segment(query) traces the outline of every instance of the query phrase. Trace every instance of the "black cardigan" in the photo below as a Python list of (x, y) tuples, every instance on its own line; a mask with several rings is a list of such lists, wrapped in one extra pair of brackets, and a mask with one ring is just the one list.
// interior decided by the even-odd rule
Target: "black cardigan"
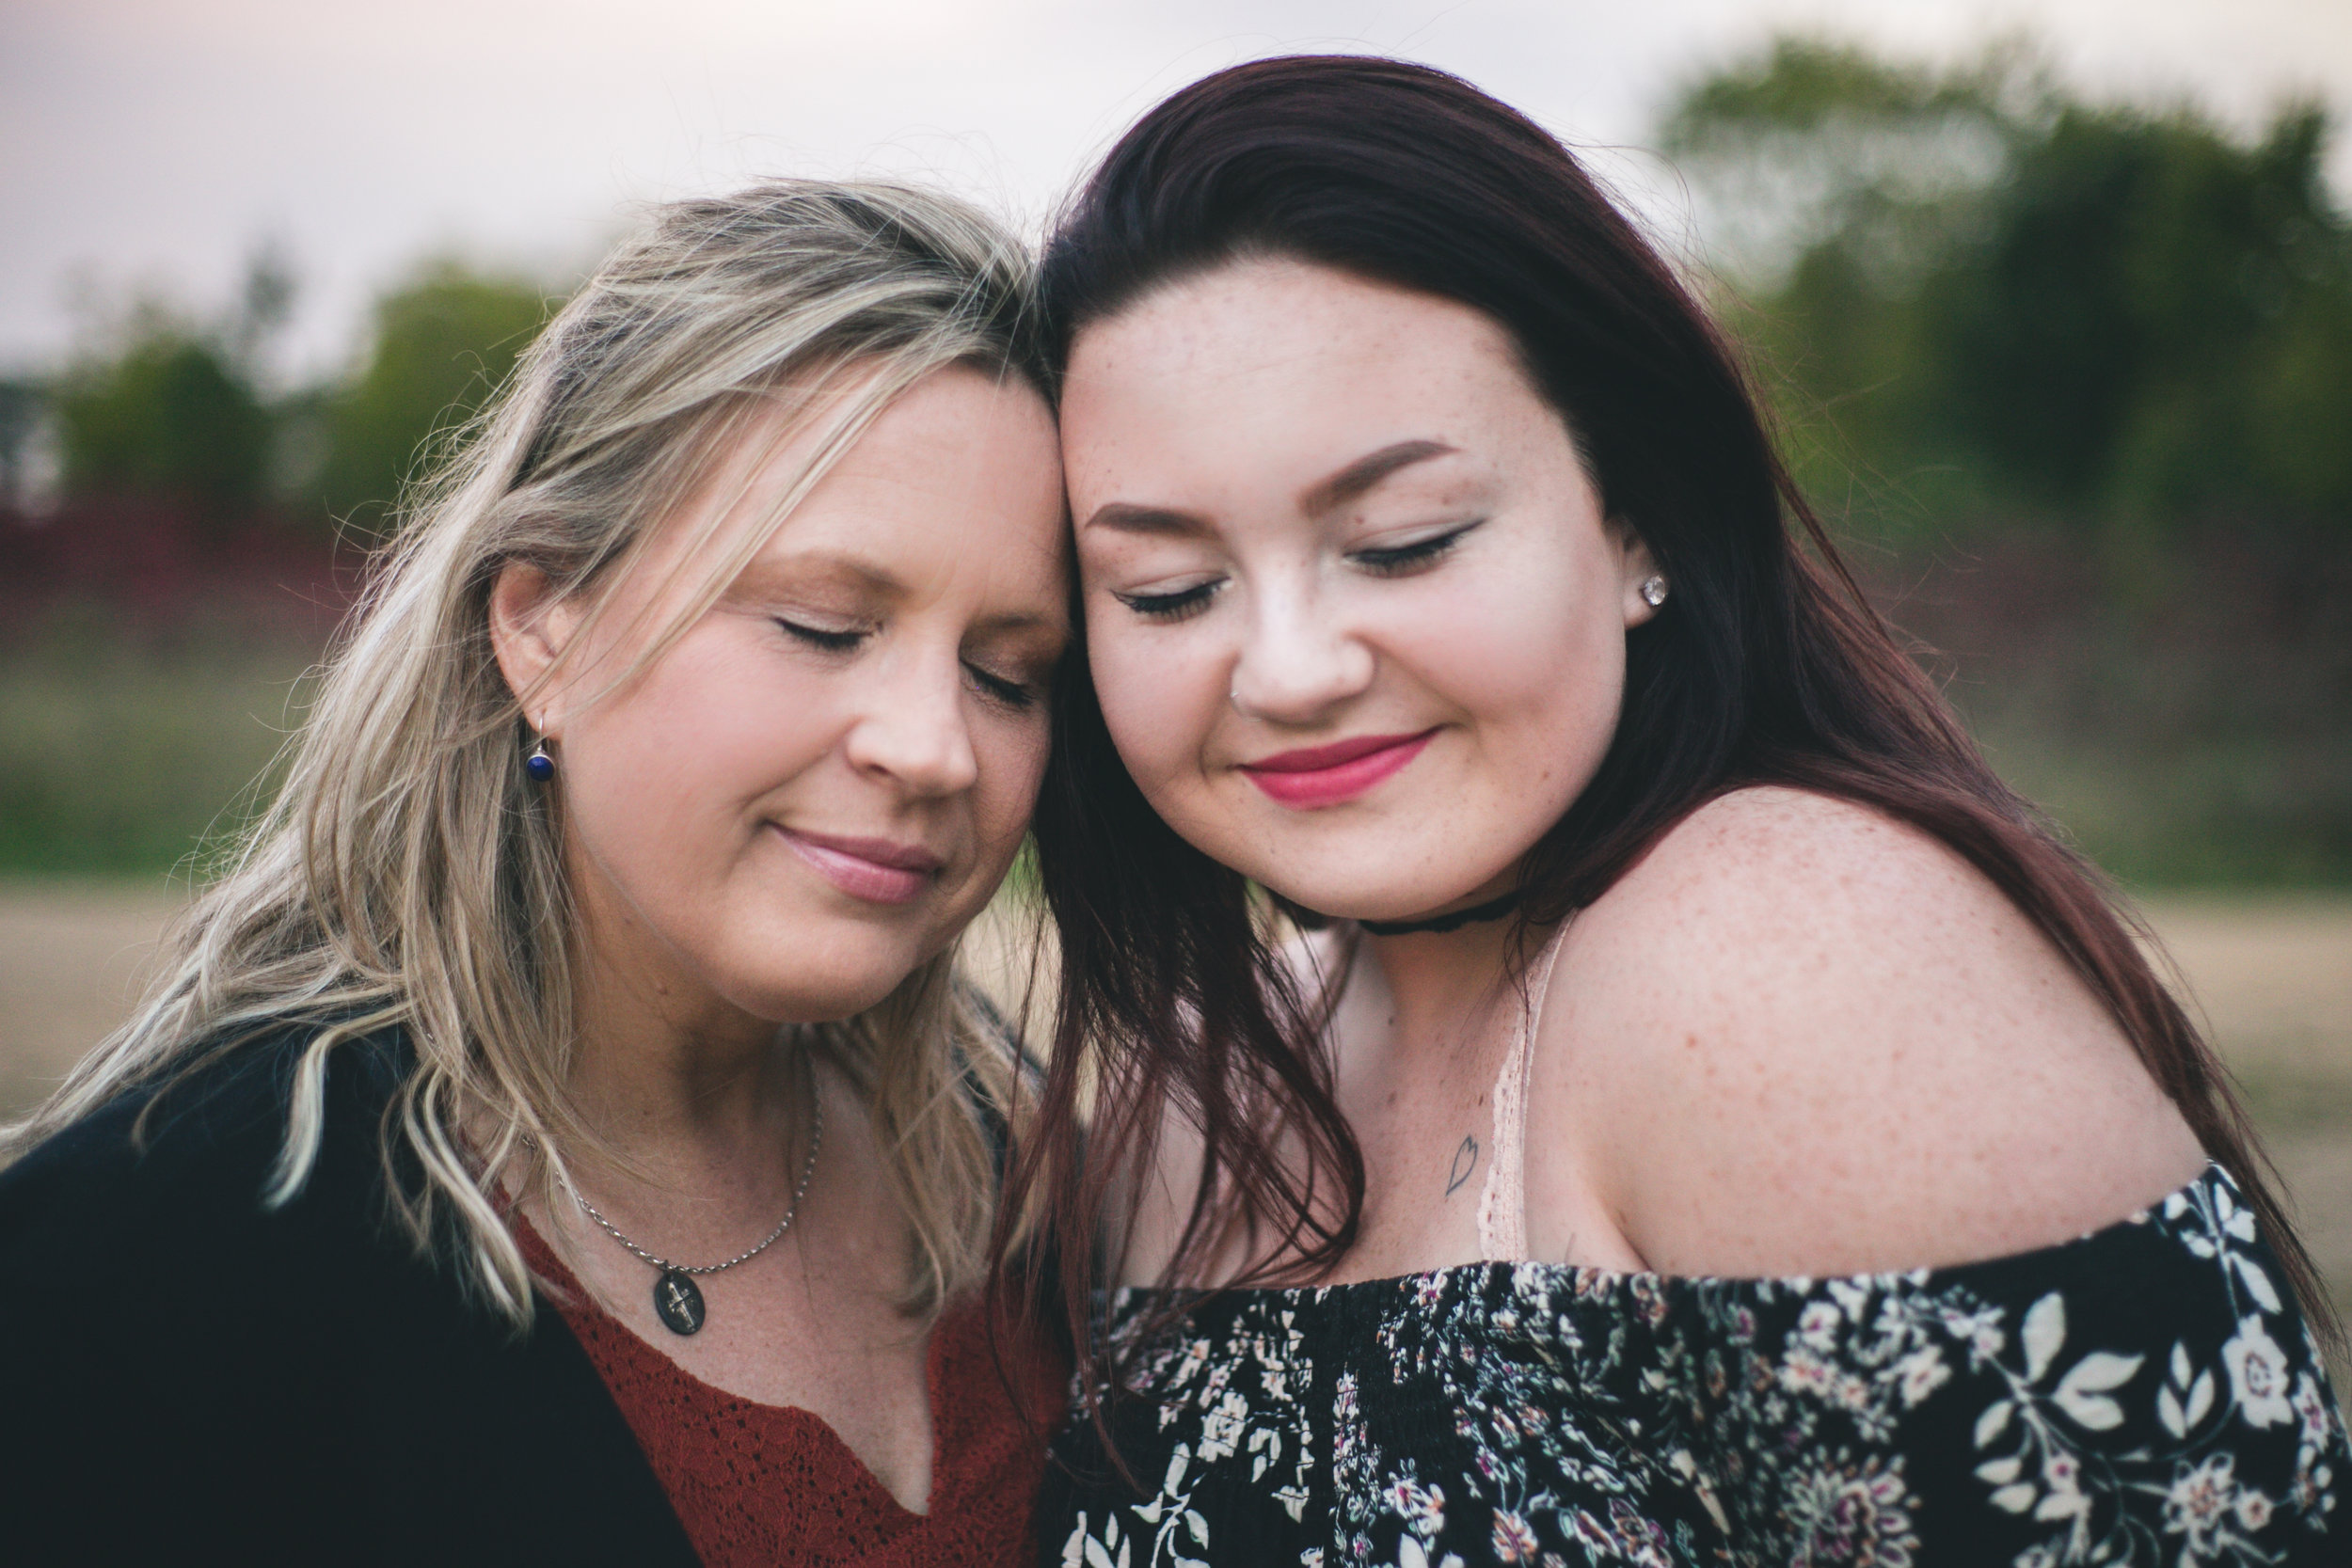
[(397, 1037), (338, 1047), (330, 1059), (326, 1141), (307, 1187), (281, 1210), (264, 1210), (260, 1196), (283, 1137), (297, 1034), (244, 1045), (163, 1093), (138, 1146), (132, 1126), (157, 1091), (138, 1090), (43, 1143), (0, 1176), (0, 1560), (8, 1562), (443, 1563), (692, 1564), (696, 1559), (661, 1487), (591, 1361), (546, 1301), (527, 1337), (463, 1297), (448, 1271), (420, 1259), (387, 1222), (378, 1126), (407, 1056)]

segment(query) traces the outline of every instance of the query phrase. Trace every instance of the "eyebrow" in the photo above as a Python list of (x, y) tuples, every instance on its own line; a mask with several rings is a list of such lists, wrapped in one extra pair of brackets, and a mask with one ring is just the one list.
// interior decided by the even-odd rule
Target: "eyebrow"
[(1207, 524), (1199, 516), (1170, 508), (1113, 501), (1097, 508), (1084, 525), (1088, 528), (1103, 528), (1123, 532), (1151, 535), (1187, 536), (1208, 532)]
[(1299, 498), (1300, 510), (1311, 515), (1321, 515), (1359, 497), (1400, 469), (1456, 451), (1455, 447), (1431, 439), (1414, 439), (1394, 443), (1350, 463), (1336, 473), (1303, 491)]
[(906, 587), (885, 568), (854, 554), (832, 549), (791, 551), (780, 558), (768, 557), (764, 551), (752, 559), (738, 577), (736, 586), (750, 584), (755, 591), (775, 587), (778, 583), (810, 572), (850, 579), (863, 590), (892, 598), (904, 594)]
[[(1422, 438), (1396, 442), (1358, 459), (1299, 493), (1299, 510), (1311, 515), (1321, 515), (1359, 497), (1402, 468), (1457, 451), (1456, 448), (1437, 440)], [(1182, 537), (1210, 532), (1209, 526), (1200, 516), (1169, 507), (1115, 501), (1102, 505), (1089, 517), (1085, 526), (1139, 534)]]
[[(755, 592), (774, 587), (776, 578), (788, 576), (795, 566), (812, 565), (853, 580), (861, 588), (889, 600), (903, 597), (907, 591), (901, 581), (882, 565), (848, 552), (825, 549), (794, 554), (778, 562), (765, 562), (756, 557), (737, 578), (737, 585), (751, 583)], [(978, 618), (974, 624), (977, 629), (990, 633), (1043, 630), (1066, 637), (1069, 631), (1064, 617), (1057, 613), (1015, 610)]]
[(1065, 619), (1057, 615), (1025, 611), (1015, 611), (1008, 613), (978, 618), (974, 624), (976, 629), (985, 633), (1016, 633), (1031, 631), (1042, 631), (1064, 637), (1070, 634)]

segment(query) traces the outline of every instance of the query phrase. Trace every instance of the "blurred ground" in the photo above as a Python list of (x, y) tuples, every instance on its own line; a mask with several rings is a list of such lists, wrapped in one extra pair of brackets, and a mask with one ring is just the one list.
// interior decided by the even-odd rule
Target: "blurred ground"
[(0, 1117), (13, 1117), (41, 1099), (81, 1053), (125, 1019), (164, 926), (180, 903), (177, 895), (144, 883), (0, 882)]
[[(2304, 1233), (2343, 1306), (2352, 1310), (2352, 895), (2169, 896), (2151, 904), (2149, 913), (2244, 1089), (2299, 1211)], [(136, 883), (0, 881), (0, 1116), (13, 1116), (35, 1102), (85, 1049), (124, 1017), (159, 933), (178, 901), (157, 885)], [(985, 942), (983, 968), (1003, 971), (1002, 941)], [(1000, 972), (996, 990), (1017, 991)]]
[(2352, 1312), (2352, 896), (2217, 895), (2154, 901), (2148, 911), (2234, 1074), (2294, 1199), (2306, 1241), (2328, 1277), (2339, 1307)]

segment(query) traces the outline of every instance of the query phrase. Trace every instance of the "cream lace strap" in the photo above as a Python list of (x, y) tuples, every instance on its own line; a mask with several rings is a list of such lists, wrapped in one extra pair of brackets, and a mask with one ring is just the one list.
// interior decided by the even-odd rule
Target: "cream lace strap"
[(1493, 1147), (1479, 1201), (1477, 1219), (1481, 1252), (1488, 1259), (1519, 1260), (1527, 1256), (1524, 1164), (1525, 1103), (1532, 1065), (1535, 1028), (1541, 1017), (1549, 984), (1567, 926), (1562, 925), (1533, 970), (1513, 1049), (1506, 1052), (1493, 1090)]

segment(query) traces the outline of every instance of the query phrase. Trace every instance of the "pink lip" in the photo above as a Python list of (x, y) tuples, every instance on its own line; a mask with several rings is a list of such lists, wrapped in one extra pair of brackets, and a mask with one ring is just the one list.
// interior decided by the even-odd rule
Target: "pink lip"
[(1362, 736), (1327, 745), (1279, 752), (1242, 766), (1241, 770), (1273, 800), (1295, 809), (1313, 809), (1336, 804), (1360, 796), (1413, 761), (1438, 731), (1434, 728), (1418, 734)]
[(944, 862), (923, 848), (882, 839), (828, 835), (777, 826), (785, 842), (832, 885), (850, 896), (882, 904), (902, 904), (913, 900), (928, 889)]

